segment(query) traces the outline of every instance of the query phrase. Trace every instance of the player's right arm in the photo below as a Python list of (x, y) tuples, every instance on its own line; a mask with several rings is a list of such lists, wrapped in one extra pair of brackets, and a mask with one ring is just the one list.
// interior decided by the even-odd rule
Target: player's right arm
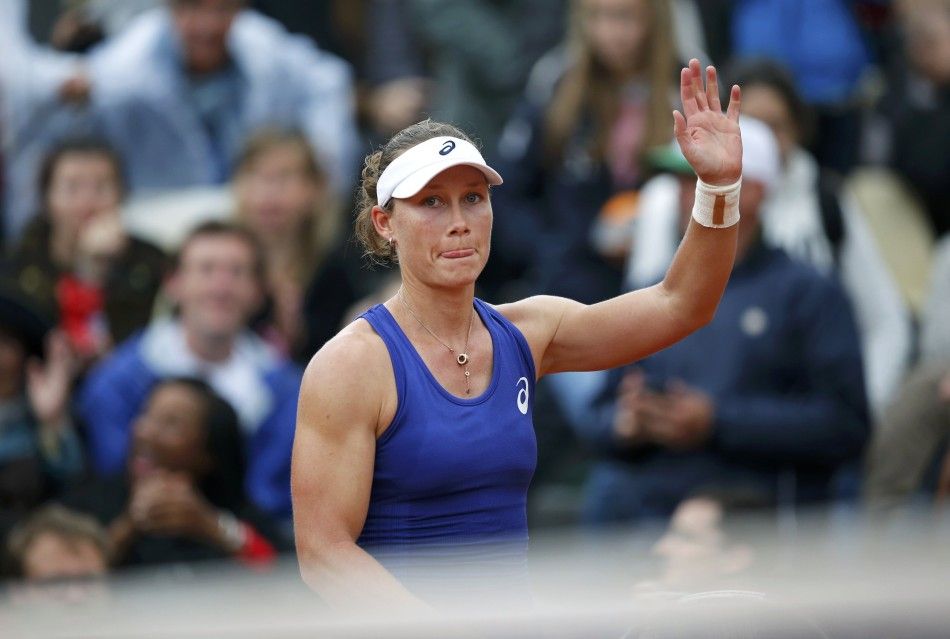
[(369, 554), (356, 544), (367, 516), (374, 466), (376, 439), (395, 414), (396, 394), (394, 378), (386, 347), (363, 320), (353, 323), (329, 342), (316, 354), (305, 372), (301, 388), (293, 453), (291, 482), (296, 546), (301, 574), (305, 582), (333, 607), (365, 610), (367, 606), (424, 610), (425, 606)]

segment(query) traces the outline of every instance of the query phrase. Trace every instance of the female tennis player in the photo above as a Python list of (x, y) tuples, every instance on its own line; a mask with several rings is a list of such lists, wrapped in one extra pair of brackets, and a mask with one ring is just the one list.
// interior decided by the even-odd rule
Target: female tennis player
[(494, 307), (474, 297), (475, 282), (488, 260), (493, 216), (489, 190), (503, 182), (464, 133), (452, 126), (426, 121), (406, 128), (365, 160), (356, 232), (370, 254), (397, 262), (402, 284), (396, 295), (347, 326), (312, 358), (302, 382), (292, 463), (292, 488), (298, 557), (303, 579), (329, 603), (346, 607), (381, 604), (415, 607), (425, 605), (398, 577), (400, 551), (434, 546), (464, 548), (468, 559), (490, 541), (513, 542), (524, 558), (527, 540), (526, 495), (537, 460), (532, 418), (535, 382), (548, 373), (605, 369), (630, 363), (674, 343), (711, 320), (732, 269), (736, 244), (742, 149), (738, 124), (740, 89), (733, 85), (726, 113), (720, 107), (715, 67), (706, 67), (704, 88), (700, 63), (694, 59), (681, 72), (682, 113), (674, 111), (674, 135), (698, 176), (693, 221), (663, 282), (588, 307), (568, 299), (541, 296)]

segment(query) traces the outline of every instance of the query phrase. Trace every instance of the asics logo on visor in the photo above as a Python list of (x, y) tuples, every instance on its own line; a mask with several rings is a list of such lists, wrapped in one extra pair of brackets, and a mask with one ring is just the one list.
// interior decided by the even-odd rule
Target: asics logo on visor
[(440, 150), (439, 154), (444, 156), (449, 154), (451, 152), (456, 148), (456, 143), (450, 140), (445, 142), (445, 143)]

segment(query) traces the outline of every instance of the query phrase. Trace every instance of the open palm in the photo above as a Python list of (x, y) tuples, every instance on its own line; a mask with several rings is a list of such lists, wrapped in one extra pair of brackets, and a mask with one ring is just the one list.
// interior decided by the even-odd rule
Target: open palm
[(27, 392), (32, 410), (41, 424), (58, 426), (67, 413), (71, 385), (75, 376), (76, 368), (74, 357), (66, 334), (54, 329), (46, 339), (45, 348), (45, 362), (35, 359), (30, 361), (27, 367)]
[(742, 145), (738, 123), (741, 94), (738, 86), (732, 86), (727, 110), (724, 114), (720, 104), (716, 69), (712, 66), (707, 67), (705, 90), (698, 59), (691, 59), (688, 67), (682, 69), (680, 88), (683, 112), (674, 111), (674, 134), (685, 157), (700, 179), (711, 185), (724, 185), (731, 184), (738, 180), (742, 172)]

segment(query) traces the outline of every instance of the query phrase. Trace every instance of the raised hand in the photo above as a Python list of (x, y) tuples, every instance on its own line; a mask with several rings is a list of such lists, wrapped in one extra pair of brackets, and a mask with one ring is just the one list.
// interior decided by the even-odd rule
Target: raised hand
[(66, 335), (58, 330), (53, 330), (46, 339), (45, 348), (45, 362), (35, 358), (28, 363), (26, 372), (27, 393), (31, 407), (41, 425), (48, 428), (60, 428), (65, 421), (70, 397), (71, 386), (76, 373), (76, 361)]
[(700, 62), (696, 59), (691, 59), (688, 67), (681, 70), (680, 89), (683, 111), (674, 111), (674, 135), (686, 159), (703, 182), (717, 186), (732, 184), (738, 180), (742, 172), (742, 145), (738, 123), (741, 95), (738, 85), (732, 86), (727, 111), (723, 113), (720, 104), (716, 69), (712, 66), (706, 67), (706, 85), (704, 90)]

